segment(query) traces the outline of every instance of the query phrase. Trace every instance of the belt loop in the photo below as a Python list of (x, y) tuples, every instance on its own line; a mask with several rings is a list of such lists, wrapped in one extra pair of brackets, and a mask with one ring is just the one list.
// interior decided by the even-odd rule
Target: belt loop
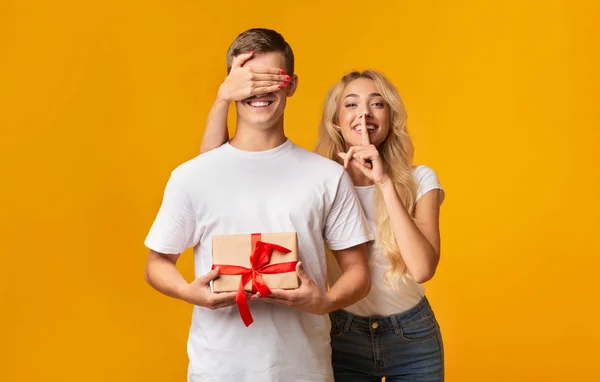
[(346, 321), (344, 325), (343, 331), (347, 333), (350, 329), (351, 324), (353, 319), (353, 315), (350, 313), (344, 311), (344, 312), (346, 315)]
[(393, 328), (394, 326), (394, 331), (396, 335), (402, 334), (402, 329), (401, 329), (396, 317), (396, 315), (391, 315), (390, 318)]

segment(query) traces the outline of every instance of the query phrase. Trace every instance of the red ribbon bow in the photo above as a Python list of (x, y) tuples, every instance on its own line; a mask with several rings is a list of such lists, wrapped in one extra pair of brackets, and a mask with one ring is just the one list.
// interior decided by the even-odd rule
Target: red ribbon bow
[(252, 279), (252, 293), (260, 292), (261, 296), (266, 297), (272, 293), (262, 278), (262, 274), (270, 274), (285, 273), (295, 271), (297, 261), (274, 264), (269, 264), (273, 250), (284, 253), (289, 253), (291, 250), (275, 244), (260, 241), (261, 234), (251, 234), (252, 250), (250, 257), (251, 268), (241, 267), (243, 266), (213, 264), (212, 269), (216, 267), (220, 267), (220, 275), (241, 275), (241, 278), (236, 297), (236, 302), (239, 309), (240, 315), (246, 327), (252, 324), (253, 320), (244, 291), (244, 286)]

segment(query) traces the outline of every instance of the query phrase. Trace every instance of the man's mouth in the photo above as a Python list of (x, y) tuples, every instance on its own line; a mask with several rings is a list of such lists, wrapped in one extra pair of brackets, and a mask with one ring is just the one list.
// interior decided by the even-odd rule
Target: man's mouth
[(253, 96), (246, 99), (242, 101), (244, 103), (254, 108), (260, 109), (261, 108), (265, 108), (269, 106), (274, 103), (275, 99), (267, 94), (264, 95), (254, 96)]
[(274, 101), (258, 100), (253, 100), (251, 101), (246, 101), (245, 103), (255, 108), (264, 108), (270, 106), (273, 102)]

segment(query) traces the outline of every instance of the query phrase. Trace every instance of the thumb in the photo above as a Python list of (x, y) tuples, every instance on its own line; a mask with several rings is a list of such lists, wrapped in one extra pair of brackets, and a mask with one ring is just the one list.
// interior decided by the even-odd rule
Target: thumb
[(310, 281), (310, 279), (308, 275), (307, 275), (303, 266), (301, 262), (299, 261), (297, 264), (296, 269), (299, 279), (300, 277), (301, 284), (306, 282)]
[(215, 279), (219, 276), (220, 268), (217, 266), (209, 272), (199, 277), (198, 280), (200, 283), (208, 285), (210, 281), (214, 280)]
[(249, 52), (240, 54), (235, 57), (234, 58), (232, 62), (232, 68), (237, 68), (242, 67), (254, 54), (253, 50)]

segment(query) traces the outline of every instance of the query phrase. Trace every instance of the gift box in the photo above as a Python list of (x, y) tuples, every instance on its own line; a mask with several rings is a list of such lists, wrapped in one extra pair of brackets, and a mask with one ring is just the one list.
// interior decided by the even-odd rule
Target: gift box
[[(298, 261), (297, 236), (295, 232), (285, 233), (242, 234), (232, 235), (215, 235), (212, 239), (212, 254), (214, 266), (220, 265), (221, 275), (213, 281), (213, 292), (226, 292), (237, 291), (242, 275), (227, 275), (225, 269), (229, 266), (237, 266), (249, 270), (253, 268), (251, 264), (251, 256), (256, 249), (256, 243), (260, 242), (264, 244), (274, 244), (290, 251), (286, 253), (274, 247), (269, 259), (262, 259), (265, 266)], [(293, 289), (298, 288), (299, 284), (294, 264), (293, 268), (289, 267), (287, 272), (273, 273), (266, 266), (261, 273), (260, 266), (257, 262), (262, 260), (257, 257), (254, 266), (260, 273), (266, 285), (271, 289)], [(244, 290), (257, 293), (257, 289), (252, 287), (252, 279), (244, 284)]]
[(286, 233), (263, 233), (228, 235), (213, 235), (212, 244), (213, 269), (218, 266), (221, 274), (212, 283), (213, 293), (238, 291), (236, 300), (244, 323), (248, 326), (253, 322), (243, 290), (254, 293), (259, 292), (263, 296), (267, 296), (271, 293), (271, 289), (294, 289), (299, 287), (299, 282), (296, 271), (296, 265), (298, 261), (297, 235), (294, 231)]

